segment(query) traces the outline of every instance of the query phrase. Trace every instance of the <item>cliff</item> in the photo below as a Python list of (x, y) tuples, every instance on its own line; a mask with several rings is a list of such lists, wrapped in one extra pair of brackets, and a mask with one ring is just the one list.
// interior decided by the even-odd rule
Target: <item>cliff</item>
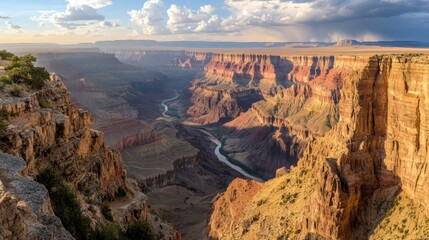
[[(239, 212), (240, 220), (227, 219), (220, 222), (216, 216), (225, 212), (228, 207), (219, 205), (233, 190), (231, 186), (215, 203), (211, 221), (211, 237), (220, 238), (219, 232), (226, 227), (233, 230), (223, 237), (227, 239), (251, 239), (263, 232), (265, 237), (285, 239), (292, 238), (341, 239), (396, 238), (417, 239), (424, 238), (428, 232), (429, 226), (427, 222), (428, 211), (427, 196), (429, 189), (426, 182), (427, 171), (425, 167), (429, 158), (427, 140), (429, 136), (425, 119), (427, 114), (427, 83), (424, 79), (428, 76), (429, 57), (424, 55), (395, 55), (356, 59), (352, 70), (344, 79), (338, 102), (339, 122), (321, 137), (310, 140), (296, 168), (266, 183), (245, 203), (246, 207)], [(248, 218), (254, 215), (259, 216), (249, 223)], [(261, 203), (257, 199), (266, 199)], [(269, 225), (271, 231), (266, 231)]]
[[(26, 170), (30, 176), (34, 176), (41, 170), (48, 166), (53, 166), (63, 173), (67, 180), (72, 183), (79, 191), (87, 193), (87, 197), (96, 201), (100, 201), (114, 198), (119, 189), (124, 189), (126, 184), (126, 177), (122, 162), (118, 153), (105, 146), (103, 133), (90, 128), (92, 121), (88, 113), (78, 109), (72, 104), (68, 91), (57, 75), (52, 75), (51, 79), (43, 89), (20, 98), (2, 98), (2, 108), (10, 115), (9, 125), (1, 137), (0, 150), (21, 157), (26, 161), (28, 166)], [(46, 101), (48, 105), (42, 108), (40, 101)]]
[[(90, 217), (92, 227), (106, 222), (105, 216), (101, 214), (100, 206), (107, 203), (111, 205), (115, 222), (125, 229), (132, 222), (138, 220), (148, 220), (159, 238), (178, 237), (171, 226), (163, 223), (149, 213), (145, 195), (131, 182), (127, 178), (122, 159), (119, 152), (106, 146), (104, 142), (104, 133), (91, 128), (92, 120), (88, 112), (79, 109), (72, 103), (70, 94), (58, 75), (52, 74), (41, 90), (34, 90), (21, 86), (22, 91), (19, 97), (12, 96), (6, 91), (2, 91), (0, 100), (2, 116), (2, 124), (0, 150), (24, 159), (18, 160), (16, 168), (7, 169), (8, 165), (4, 165), (0, 175), (2, 183), (5, 187), (1, 194), (3, 200), (8, 202), (15, 213), (7, 212), (16, 216), (15, 223), (12, 216), (1, 222), (4, 229), (2, 236), (21, 234), (26, 238), (30, 238), (42, 230), (44, 235), (59, 238), (71, 236), (67, 232), (63, 232), (61, 222), (53, 215), (46, 189), (40, 185), (31, 180), (49, 166), (65, 178), (66, 182), (77, 195), (84, 214)], [(24, 178), (28, 184), (24, 186), (19, 178)]]
[(63, 227), (59, 218), (55, 216), (51, 207), (48, 191), (44, 186), (30, 179), (21, 173), (26, 168), (26, 164), (23, 159), (6, 154), (0, 152), (0, 237), (3, 239), (50, 239), (54, 237), (57, 239), (75, 239)]

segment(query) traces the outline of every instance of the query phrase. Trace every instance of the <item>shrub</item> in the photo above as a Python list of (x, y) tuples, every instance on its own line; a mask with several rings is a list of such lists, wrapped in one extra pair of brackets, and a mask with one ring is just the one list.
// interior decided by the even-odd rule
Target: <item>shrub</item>
[(0, 77), (0, 82), (7, 84), (12, 84), (13, 82), (8, 76), (2, 75)]
[(17, 97), (21, 97), (23, 96), (23, 92), (22, 88), (18, 85), (14, 84), (13, 86), (12, 84), (11, 94), (12, 96)]
[(49, 74), (45, 68), (39, 67), (35, 67), (33, 63), (37, 60), (34, 56), (28, 55), (20, 57), (15, 56), (10, 59), (10, 61), (6, 67), (5, 70), (10, 79), (17, 83), (26, 83), (31, 87), (35, 89), (39, 89), (43, 87), (45, 80), (49, 79)]
[(94, 240), (119, 240), (124, 239), (123, 234), (120, 229), (116, 224), (112, 223), (108, 223), (98, 226), (97, 228), (94, 232), (92, 238)]
[(39, 98), (38, 96), (38, 101), (40, 106), (43, 108), (51, 108), (51, 104), (48, 102), (44, 96), (40, 96)]
[(7, 51), (6, 50), (2, 50), (1, 52), (0, 50), (0, 60), (8, 60), (15, 56), (14, 54)]
[(8, 111), (4, 108), (3, 107), (0, 111), (0, 119), (7, 120), (9, 119), (9, 115)]
[(83, 215), (80, 203), (75, 193), (65, 183), (64, 179), (52, 168), (48, 167), (41, 172), (37, 177), (36, 180), (41, 183), (45, 185), (48, 190), (55, 215), (59, 217), (62, 221), (63, 225), (72, 235), (78, 239), (89, 239), (91, 235), (92, 231), (90, 224), (90, 219)]
[(118, 197), (125, 197), (127, 193), (126, 194), (126, 190), (122, 187), (120, 187), (116, 193), (115, 196)]
[(9, 124), (9, 123), (8, 121), (3, 119), (4, 120), (0, 120), (0, 134), (4, 132)]
[(126, 236), (128, 239), (139, 240), (151, 240), (155, 239), (153, 235), (152, 231), (149, 225), (146, 221), (136, 221), (129, 226), (126, 232)]
[(113, 221), (113, 218), (112, 213), (110, 208), (107, 204), (103, 204), (101, 207), (101, 211), (103, 215), (107, 220), (112, 221)]

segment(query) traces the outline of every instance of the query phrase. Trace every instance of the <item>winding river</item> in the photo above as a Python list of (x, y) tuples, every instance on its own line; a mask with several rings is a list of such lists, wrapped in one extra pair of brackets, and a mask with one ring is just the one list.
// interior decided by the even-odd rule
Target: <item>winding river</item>
[(163, 100), (161, 104), (163, 106), (164, 110), (162, 113), (162, 115), (166, 118), (170, 119), (172, 117), (167, 114), (168, 109), (168, 105), (166, 105), (166, 103), (177, 99), (181, 96), (177, 92), (175, 97)]
[[(203, 129), (199, 129), (201, 132), (208, 136), (208, 137), (212, 142), (216, 144), (216, 148), (215, 148), (214, 152), (219, 161), (223, 162), (224, 163), (234, 170), (240, 173), (246, 177), (255, 181), (260, 182), (264, 182), (264, 180), (248, 172), (244, 169), (237, 165), (229, 161), (228, 157), (227, 157), (221, 153), (220, 149), (222, 148), (222, 142), (212, 134), (209, 132)], [(178, 93), (178, 95), (172, 98), (163, 100), (161, 104), (163, 106), (164, 110), (162, 113), (163, 116), (168, 119), (170, 120), (174, 117), (168, 115), (167, 113), (168, 109), (168, 105), (166, 103), (177, 99), (181, 96)]]

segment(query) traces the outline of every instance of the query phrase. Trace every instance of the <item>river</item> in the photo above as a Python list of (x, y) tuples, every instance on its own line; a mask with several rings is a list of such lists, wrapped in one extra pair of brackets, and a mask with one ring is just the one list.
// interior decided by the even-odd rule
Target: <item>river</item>
[[(216, 156), (219, 161), (224, 163), (234, 170), (240, 173), (246, 177), (255, 181), (260, 182), (264, 182), (266, 181), (262, 179), (246, 171), (246, 170), (239, 166), (229, 161), (228, 157), (227, 157), (221, 153), (220, 149), (222, 148), (222, 143), (219, 139), (209, 132), (203, 129), (198, 129), (203, 133), (208, 136), (208, 137), (212, 142), (216, 144), (216, 148), (215, 148), (214, 152)], [(179, 95), (175, 96), (175, 97), (163, 100), (161, 104), (163, 106), (164, 110), (162, 114), (166, 119), (170, 120), (174, 117), (168, 115), (167, 113), (168, 109), (168, 105), (166, 103), (177, 99), (181, 96)]]

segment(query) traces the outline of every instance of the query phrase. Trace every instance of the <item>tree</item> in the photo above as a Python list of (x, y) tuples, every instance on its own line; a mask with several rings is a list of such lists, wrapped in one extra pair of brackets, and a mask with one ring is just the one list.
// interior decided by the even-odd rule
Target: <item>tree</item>
[(43, 88), (45, 80), (49, 79), (49, 74), (45, 68), (39, 67), (34, 67), (34, 62), (36, 62), (37, 58), (31, 55), (26, 55), (21, 57), (15, 56), (11, 57), (5, 69), (7, 74), (11, 80), (17, 83), (25, 83), (33, 88), (38, 89)]
[(1, 50), (3, 51), (0, 51), (0, 60), (9, 60), (16, 55), (13, 55), (15, 54), (9, 52), (5, 50)]

